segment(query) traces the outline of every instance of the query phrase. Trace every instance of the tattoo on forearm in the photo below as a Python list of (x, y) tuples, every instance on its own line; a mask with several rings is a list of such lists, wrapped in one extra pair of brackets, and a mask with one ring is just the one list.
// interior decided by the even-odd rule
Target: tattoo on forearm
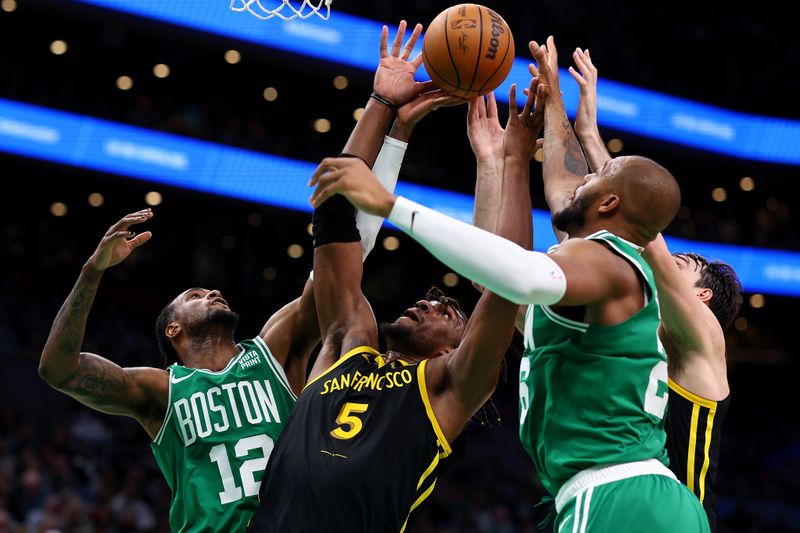
[(565, 131), (565, 136), (563, 141), (563, 145), (565, 149), (564, 160), (564, 164), (568, 172), (576, 176), (583, 177), (588, 173), (588, 165), (581, 146), (568, 120), (565, 116), (561, 123)]
[(82, 396), (99, 399), (106, 399), (123, 395), (130, 387), (129, 376), (122, 369), (97, 359), (91, 356), (80, 355), (80, 361), (77, 369), (73, 374), (66, 378), (60, 386)]

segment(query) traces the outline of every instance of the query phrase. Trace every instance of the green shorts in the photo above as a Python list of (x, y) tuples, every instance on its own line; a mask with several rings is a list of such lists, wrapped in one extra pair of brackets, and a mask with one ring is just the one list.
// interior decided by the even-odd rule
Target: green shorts
[(711, 533), (707, 517), (698, 498), (685, 486), (674, 479), (660, 474), (640, 475), (589, 487), (584, 489), (564, 504), (556, 518), (554, 530), (559, 533), (676, 533)]

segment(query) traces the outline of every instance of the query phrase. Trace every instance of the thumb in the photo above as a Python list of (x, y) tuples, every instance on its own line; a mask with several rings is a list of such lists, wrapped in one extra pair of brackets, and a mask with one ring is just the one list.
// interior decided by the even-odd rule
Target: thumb
[(152, 236), (152, 232), (148, 231), (144, 231), (146, 232), (141, 233), (132, 239), (128, 241), (133, 249), (135, 249), (147, 242)]

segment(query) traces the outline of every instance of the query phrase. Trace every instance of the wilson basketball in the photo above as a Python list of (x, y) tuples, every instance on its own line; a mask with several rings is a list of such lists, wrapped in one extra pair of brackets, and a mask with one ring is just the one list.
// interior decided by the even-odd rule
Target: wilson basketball
[(437, 15), (428, 27), (423, 42), (423, 59), (426, 70), (435, 84), (442, 89), (456, 96), (470, 98), (489, 93), (502, 83), (510, 71), (513, 62), (515, 50), (512, 34), (504, 19), (494, 11), (484, 6), (475, 4), (461, 4), (448, 8)]

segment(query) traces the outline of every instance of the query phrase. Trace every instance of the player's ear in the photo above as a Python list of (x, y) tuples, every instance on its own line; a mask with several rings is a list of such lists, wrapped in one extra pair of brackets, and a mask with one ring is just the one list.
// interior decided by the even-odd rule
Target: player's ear
[(699, 288), (697, 291), (697, 295), (701, 302), (706, 303), (710, 302), (713, 296), (713, 291), (709, 288)]
[(171, 322), (166, 328), (166, 336), (171, 339), (175, 337), (180, 333), (182, 329), (180, 325), (176, 322)]
[(616, 210), (619, 205), (619, 197), (614, 194), (610, 194), (602, 203), (598, 209), (600, 213), (609, 214)]

